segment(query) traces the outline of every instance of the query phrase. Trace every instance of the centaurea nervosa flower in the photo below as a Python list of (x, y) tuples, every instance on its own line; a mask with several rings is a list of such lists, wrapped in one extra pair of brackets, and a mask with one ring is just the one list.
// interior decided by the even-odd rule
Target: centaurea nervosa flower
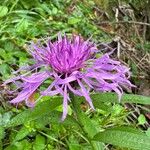
[[(110, 54), (105, 54), (99, 58), (96, 58), (96, 54), (98, 51), (95, 45), (88, 40), (84, 41), (80, 36), (72, 36), (70, 39), (66, 36), (62, 37), (61, 35), (58, 35), (58, 40), (54, 42), (48, 40), (44, 42), (40, 41), (36, 44), (34, 43), (30, 45), (30, 52), (33, 57), (35, 61), (35, 65), (31, 66), (31, 70), (29, 74), (21, 75), (15, 79), (9, 81), (6, 83), (18, 80), (18, 79), (22, 81), (22, 83), (19, 88), (23, 89), (20, 92), (17, 97), (10, 101), (11, 103), (16, 104), (25, 100), (26, 104), (31, 107), (35, 105), (29, 101), (30, 96), (36, 91), (37, 91), (44, 81), (50, 79), (53, 81), (44, 91), (40, 91), (41, 95), (43, 96), (47, 95), (51, 96), (59, 94), (63, 96), (63, 111), (62, 120), (66, 119), (67, 111), (68, 101), (70, 101), (69, 92), (71, 92), (76, 95), (84, 96), (86, 101), (87, 101), (92, 109), (94, 109), (90, 95), (90, 90), (92, 89), (96, 91), (104, 92), (109, 91), (113, 91), (117, 93), (120, 101), (123, 92), (122, 87), (132, 87), (132, 85), (128, 79), (130, 75), (129, 69), (118, 61), (112, 60), (109, 55)], [(43, 67), (44, 69), (39, 70)]]

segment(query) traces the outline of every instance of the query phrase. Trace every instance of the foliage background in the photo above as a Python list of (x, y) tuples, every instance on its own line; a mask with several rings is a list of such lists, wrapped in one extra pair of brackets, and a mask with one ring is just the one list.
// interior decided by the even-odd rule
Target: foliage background
[[(29, 61), (30, 57), (27, 52), (27, 46), (31, 40), (35, 41), (39, 38), (49, 36), (53, 39), (55, 39), (59, 31), (67, 33), (81, 34), (84, 38), (88, 38), (92, 36), (93, 41), (97, 43), (100, 50), (102, 48), (100, 43), (106, 43), (112, 48), (118, 49), (113, 54), (115, 59), (118, 59), (131, 68), (132, 73), (132, 82), (136, 84), (138, 87), (131, 92), (144, 95), (150, 96), (150, 84), (149, 86), (150, 72), (149, 68), (150, 66), (150, 23), (150, 9), (149, 7), (150, 1), (130, 0), (115, 1), (101, 0), (72, 0), (50, 0), (52, 1), (44, 0), (0, 0), (0, 79), (0, 83), (13, 76), (12, 72), (17, 70), (20, 67), (32, 63)], [(38, 150), (49, 149), (68, 149), (72, 150), (85, 149), (91, 149), (84, 134), (78, 130), (78, 125), (74, 122), (74, 118), (69, 118), (63, 123), (58, 122), (62, 109), (63, 108), (51, 100), (49, 105), (49, 98), (46, 97), (40, 107), (37, 107), (31, 115), (26, 107), (21, 104), (16, 108), (10, 105), (8, 101), (17, 94), (9, 95), (6, 91), (11, 87), (4, 87), (0, 86), (0, 101), (0, 149), (13, 150), (25, 150), (34, 149)], [(150, 135), (149, 122), (150, 122), (149, 105), (119, 104), (108, 102), (105, 96), (101, 104), (95, 104), (99, 107), (94, 114), (88, 110), (88, 106), (85, 104), (82, 105), (82, 109), (91, 121), (98, 131), (102, 131), (107, 128), (125, 125), (136, 127), (146, 132), (149, 137)], [(101, 143), (98, 147), (98, 149), (111, 149), (122, 150), (118, 147)], [(90, 125), (86, 128), (92, 133), (94, 129)], [(73, 115), (71, 106), (68, 114)], [(85, 120), (88, 125), (90, 120)], [(127, 91), (125, 92), (129, 93), (132, 91)], [(57, 102), (61, 104), (61, 100)], [(17, 114), (21, 114), (19, 118)]]

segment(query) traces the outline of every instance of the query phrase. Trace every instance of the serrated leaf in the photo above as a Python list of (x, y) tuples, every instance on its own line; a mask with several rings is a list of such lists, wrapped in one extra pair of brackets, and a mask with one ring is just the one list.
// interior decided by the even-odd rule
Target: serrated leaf
[(52, 111), (58, 106), (62, 104), (62, 98), (60, 97), (56, 97), (52, 98), (49, 99), (53, 99), (51, 101), (47, 100), (40, 103), (32, 109), (28, 108), (30, 109), (24, 111), (16, 116), (10, 120), (10, 121), (6, 126), (6, 127), (10, 127), (20, 125), (26, 123), (26, 122), (34, 120), (39, 118), (51, 112)]
[(143, 135), (140, 131), (139, 133), (137, 132), (133, 132), (134, 128), (132, 131), (132, 129), (128, 130), (128, 127), (126, 131), (124, 126), (124, 129), (114, 128), (116, 129), (108, 129), (103, 132), (99, 132), (99, 133), (95, 135), (94, 140), (110, 144), (117, 146), (126, 148), (142, 150), (142, 149), (145, 150), (150, 150), (150, 138), (144, 134)]
[(114, 127), (110, 130), (117, 131), (119, 130), (120, 131), (128, 132), (136, 134), (145, 135), (142, 131), (136, 128), (134, 128), (130, 126), (122, 126), (118, 127)]
[(18, 132), (13, 142), (15, 142), (21, 140), (27, 136), (30, 132), (29, 129), (24, 126), (18, 131)]
[[(99, 103), (99, 106), (101, 102), (119, 102), (118, 99), (117, 94), (112, 92), (108, 92), (110, 93), (101, 93), (91, 94), (91, 97), (93, 101), (93, 103)], [(150, 104), (150, 97), (142, 96), (143, 95), (128, 94), (123, 94), (121, 101), (121, 103), (131, 103), (146, 104)]]
[(54, 111), (53, 112), (49, 112), (51, 113), (45, 115), (41, 117), (36, 120), (35, 121), (35, 127), (38, 128), (42, 127), (47, 124), (53, 123), (54, 124), (61, 124), (65, 126), (70, 126), (68, 125), (73, 126), (80, 128), (78, 127), (80, 127), (77, 121), (72, 117), (68, 115), (66, 119), (63, 121), (61, 121), (62, 113), (63, 112)]

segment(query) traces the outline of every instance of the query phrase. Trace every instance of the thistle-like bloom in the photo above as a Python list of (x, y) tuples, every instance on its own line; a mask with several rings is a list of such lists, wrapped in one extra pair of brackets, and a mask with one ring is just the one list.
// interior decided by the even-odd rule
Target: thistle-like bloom
[(34, 45), (34, 43), (30, 45), (30, 52), (33, 57), (35, 61), (35, 65), (30, 67), (30, 73), (25, 75), (21, 75), (12, 80), (7, 81), (6, 84), (13, 81), (16, 83), (17, 80), (21, 80), (22, 84), (18, 86), (21, 90), (17, 97), (10, 101), (11, 103), (16, 104), (25, 100), (26, 104), (31, 107), (34, 106), (35, 102), (30, 102), (29, 99), (39, 88), (45, 80), (50, 80), (52, 81), (46, 90), (40, 91), (41, 96), (47, 96), (45, 95), (53, 96), (58, 94), (63, 96), (63, 110), (62, 121), (66, 118), (67, 113), (68, 101), (70, 101), (69, 93), (71, 92), (76, 95), (85, 97), (85, 99), (93, 110), (94, 108), (90, 95), (90, 91), (93, 90), (102, 92), (113, 91), (117, 93), (119, 100), (120, 100), (123, 93), (122, 87), (126, 87), (130, 88), (133, 86), (128, 79), (130, 75), (129, 69), (125, 66), (121, 65), (119, 61), (112, 60), (109, 55), (110, 54), (105, 54), (99, 58), (95, 57), (98, 51), (95, 45), (88, 40), (84, 41), (80, 36), (72, 36), (70, 39), (66, 36), (62, 37), (61, 35), (58, 35), (58, 40), (54, 42), (48, 40), (45, 42), (40, 41)]

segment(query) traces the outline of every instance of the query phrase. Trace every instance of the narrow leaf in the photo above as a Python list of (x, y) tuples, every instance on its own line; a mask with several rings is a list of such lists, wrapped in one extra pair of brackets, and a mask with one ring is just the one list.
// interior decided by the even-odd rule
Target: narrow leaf
[(6, 126), (7, 127), (18, 126), (16, 125), (24, 124), (26, 122), (34, 120), (43, 116), (54, 110), (57, 106), (61, 105), (62, 101), (62, 98), (60, 97), (56, 97), (54, 98), (50, 98), (52, 99), (51, 101), (47, 100), (40, 103), (32, 109), (28, 109), (19, 114), (13, 118), (12, 119)]
[(13, 142), (15, 142), (21, 140), (27, 136), (30, 132), (29, 129), (24, 126), (18, 131), (18, 132)]
[(144, 150), (150, 150), (150, 138), (143, 133), (143, 134), (140, 132), (135, 132), (135, 129), (129, 129), (125, 130), (125, 126), (123, 129), (119, 129), (119, 128), (105, 130), (104, 132), (101, 132), (96, 135), (95, 134), (94, 140), (110, 144), (117, 146), (122, 147), (133, 149)]
[(63, 121), (61, 121), (62, 113), (63, 112), (54, 111), (50, 112), (50, 113), (43, 116), (42, 116), (36, 120), (35, 119), (35, 124), (36, 128), (40, 128), (43, 124), (44, 127), (46, 124), (54, 123), (52, 124), (61, 124), (65, 126), (70, 126), (68, 125), (73, 126), (80, 128), (79, 127), (79, 125), (76, 120), (72, 117), (68, 115), (66, 119)]
[[(97, 106), (99, 104), (97, 103), (104, 102), (118, 102), (118, 98), (116, 94), (112, 92), (108, 93), (101, 93), (91, 94), (91, 97), (93, 101), (94, 104), (95, 102)], [(146, 104), (150, 104), (150, 97), (142, 96), (143, 95), (128, 94), (123, 94), (121, 101), (121, 103), (131, 103)]]

